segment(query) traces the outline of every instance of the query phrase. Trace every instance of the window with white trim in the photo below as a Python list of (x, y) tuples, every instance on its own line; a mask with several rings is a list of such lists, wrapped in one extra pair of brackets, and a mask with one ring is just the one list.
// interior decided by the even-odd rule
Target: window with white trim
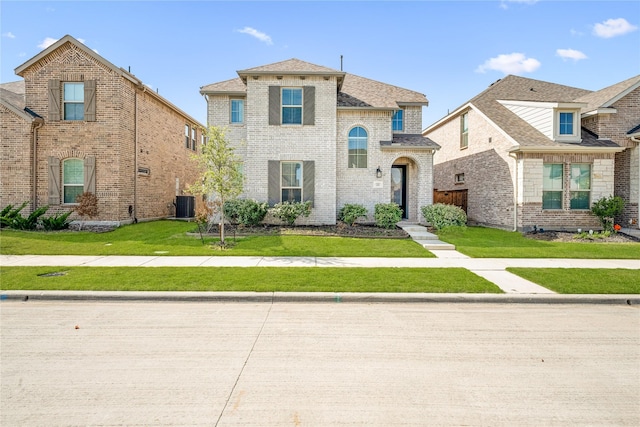
[(244, 99), (232, 99), (230, 102), (230, 106), (231, 116), (230, 120), (232, 124), (240, 124), (244, 123)]
[(303, 188), (302, 183), (302, 162), (281, 162), (281, 202), (302, 202), (302, 192)]
[(75, 204), (77, 197), (84, 192), (84, 162), (82, 159), (74, 158), (63, 160), (63, 204)]
[(403, 123), (403, 114), (404, 110), (401, 109), (396, 111), (395, 112), (392, 119), (392, 131), (403, 131), (404, 128)]
[(461, 116), (460, 121), (460, 148), (463, 149), (468, 147), (468, 113), (465, 113)]
[(186, 148), (190, 148), (190, 128), (189, 124), (185, 124), (185, 146)]
[(570, 208), (574, 210), (590, 210), (591, 186), (591, 164), (570, 164)]
[(366, 130), (361, 127), (353, 127), (348, 134), (348, 168), (367, 168), (367, 158), (368, 136)]
[(302, 119), (303, 93), (302, 88), (282, 88), (281, 100), (282, 116), (282, 124), (302, 124)]
[(542, 209), (562, 209), (563, 205), (564, 191), (564, 164), (543, 164), (543, 186)]
[(63, 85), (63, 120), (75, 120), (80, 121), (84, 120), (84, 112), (85, 108), (84, 101), (84, 82), (65, 82)]

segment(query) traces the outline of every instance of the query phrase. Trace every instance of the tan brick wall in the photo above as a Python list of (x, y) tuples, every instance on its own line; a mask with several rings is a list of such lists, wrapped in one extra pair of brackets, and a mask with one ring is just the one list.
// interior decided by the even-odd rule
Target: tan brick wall
[[(195, 171), (189, 159), (192, 150), (185, 148), (184, 129), (187, 119), (148, 93), (144, 94), (117, 71), (88, 56), (71, 44), (66, 44), (26, 70), (23, 75), (26, 88), (26, 105), (45, 118), (45, 125), (39, 130), (37, 162), (37, 206), (48, 204), (48, 156), (54, 156), (62, 160), (74, 157), (84, 159), (92, 155), (96, 160), (96, 195), (99, 201), (99, 216), (94, 220), (128, 222), (135, 216), (140, 220), (172, 215), (176, 192), (181, 193), (189, 183), (196, 179)], [(52, 79), (67, 81), (96, 80), (96, 122), (48, 120), (48, 82)], [(140, 165), (151, 169), (151, 176), (140, 177), (137, 173), (136, 156)], [(50, 208), (49, 213), (66, 212), (75, 206), (61, 204)], [(129, 206), (135, 206), (136, 179), (137, 183), (137, 212), (129, 213)], [(176, 190), (176, 178), (181, 182)], [(8, 191), (3, 184), (2, 193)]]
[[(32, 180), (31, 176), (32, 162), (32, 154), (31, 123), (0, 104), (0, 189), (0, 210), (9, 205), (19, 206), (23, 203), (31, 201)], [(32, 211), (30, 203), (22, 212)]]

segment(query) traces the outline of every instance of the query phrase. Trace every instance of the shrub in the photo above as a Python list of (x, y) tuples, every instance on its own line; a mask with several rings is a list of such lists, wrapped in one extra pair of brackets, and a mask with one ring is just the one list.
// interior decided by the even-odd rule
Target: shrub
[(13, 217), (9, 225), (10, 228), (22, 230), (36, 230), (40, 217), (48, 210), (48, 206), (44, 206), (39, 208), (32, 212), (29, 216), (25, 218), (20, 215)]
[(389, 229), (395, 228), (397, 223), (402, 219), (402, 210), (397, 203), (389, 203), (387, 204), (376, 204), (375, 207), (374, 216), (375, 222), (377, 226), (382, 228)]
[(264, 219), (268, 211), (268, 203), (260, 203), (251, 199), (235, 199), (225, 202), (224, 207), (225, 216), (231, 220), (231, 222), (249, 226), (259, 225)]
[(311, 214), (311, 202), (307, 201), (308, 202), (284, 202), (276, 204), (271, 210), (272, 214), (277, 218), (285, 222), (289, 225), (293, 225), (298, 217), (302, 216), (307, 217)]
[(437, 230), (452, 226), (462, 226), (466, 225), (467, 219), (466, 213), (460, 207), (452, 205), (439, 203), (427, 206), (421, 207), (422, 214), (426, 221)]
[(618, 196), (611, 196), (609, 197), (604, 197), (595, 202), (594, 203), (591, 209), (591, 213), (597, 217), (604, 230), (607, 231), (614, 232), (614, 217), (622, 213), (624, 206), (624, 200)]
[(339, 211), (338, 219), (346, 223), (351, 226), (355, 223), (357, 219), (362, 217), (366, 217), (368, 213), (367, 209), (363, 206), (358, 204), (345, 204)]
[(68, 211), (68, 212), (60, 214), (55, 215), (50, 217), (44, 217), (40, 220), (43, 227), (46, 231), (53, 231), (67, 229), (69, 226), (70, 220), (69, 222), (68, 218), (72, 213), (74, 211)]
[(24, 202), (19, 208), (15, 208), (11, 205), (6, 206), (0, 213), (0, 227), (10, 227), (16, 217), (20, 216), (20, 211), (27, 206), (28, 202)]

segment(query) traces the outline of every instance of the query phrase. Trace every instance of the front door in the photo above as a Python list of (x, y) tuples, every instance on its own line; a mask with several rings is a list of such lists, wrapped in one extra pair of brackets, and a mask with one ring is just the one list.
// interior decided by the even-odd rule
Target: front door
[(407, 211), (406, 189), (407, 185), (406, 178), (406, 165), (393, 165), (391, 172), (391, 202), (399, 205), (403, 212), (402, 218), (404, 219), (408, 218)]

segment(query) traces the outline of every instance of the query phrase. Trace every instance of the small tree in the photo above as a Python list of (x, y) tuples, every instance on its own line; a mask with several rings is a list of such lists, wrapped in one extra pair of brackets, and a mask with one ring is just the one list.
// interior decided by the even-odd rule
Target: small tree
[(594, 203), (591, 209), (592, 214), (598, 217), (600, 223), (605, 231), (614, 232), (614, 218), (623, 212), (624, 206), (624, 201), (620, 196), (612, 196), (608, 197), (604, 197), (595, 202)]
[[(92, 218), (98, 215), (98, 201), (97, 196), (90, 192), (85, 192), (76, 197), (76, 201), (77, 205), (75, 209), (76, 213), (83, 219), (86, 217)], [(81, 230), (82, 228), (82, 221), (78, 229)]]
[[(220, 245), (225, 246), (225, 236), (224, 231), (225, 215), (223, 207), (226, 201), (234, 199), (242, 193), (243, 187), (243, 179), (240, 169), (241, 162), (225, 136), (225, 130), (215, 126), (210, 126), (206, 131), (206, 142), (201, 148), (201, 153), (191, 156), (200, 171), (200, 177), (199, 181), (190, 186), (188, 190), (191, 194), (206, 196), (214, 213), (219, 213), (221, 217), (220, 224)], [(215, 197), (211, 202), (211, 197)]]

